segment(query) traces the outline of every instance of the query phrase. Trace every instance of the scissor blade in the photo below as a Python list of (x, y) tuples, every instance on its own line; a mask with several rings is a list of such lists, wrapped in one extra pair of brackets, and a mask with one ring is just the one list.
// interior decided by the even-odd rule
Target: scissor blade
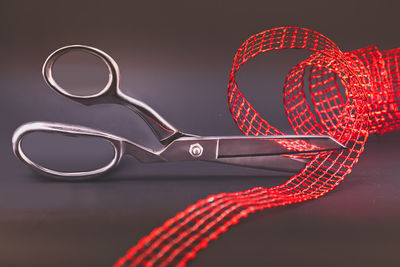
[[(200, 137), (181, 137), (174, 141), (164, 149), (156, 153), (159, 156), (155, 157), (157, 161), (177, 161), (198, 160), (237, 165), (248, 167), (282, 171), (297, 172), (306, 166), (308, 160), (286, 157), (282, 155), (305, 153), (315, 153), (325, 151), (340, 150), (346, 148), (334, 139), (328, 136), (314, 136), (282, 135), (280, 136), (263, 136), (251, 137), (245, 136), (233, 137), (222, 136)], [(154, 162), (152, 158), (151, 162)]]
[(302, 159), (298, 159), (286, 157), (279, 155), (271, 155), (269, 156), (257, 156), (235, 157), (230, 157), (218, 158), (215, 162), (221, 163), (241, 166), (253, 168), (257, 168), (269, 170), (289, 172), (297, 172), (304, 169), (309, 160)]
[(340, 150), (346, 147), (330, 136), (313, 136), (305, 135), (301, 136), (297, 135), (288, 135), (286, 136), (239, 137), (223, 137), (219, 139), (217, 153), (217, 158), (247, 157), (281, 155), (286, 155), (304, 153), (312, 153), (325, 151)]

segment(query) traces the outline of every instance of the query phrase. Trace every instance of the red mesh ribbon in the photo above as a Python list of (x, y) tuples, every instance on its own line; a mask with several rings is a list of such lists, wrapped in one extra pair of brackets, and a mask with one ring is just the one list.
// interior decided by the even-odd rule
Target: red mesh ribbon
[[(309, 164), (298, 174), (292, 177), (284, 184), (270, 188), (257, 187), (245, 191), (213, 195), (199, 201), (165, 222), (161, 227), (154, 230), (145, 237), (114, 265), (117, 266), (184, 266), (188, 260), (194, 258), (198, 250), (205, 248), (209, 242), (217, 237), (240, 219), (257, 210), (296, 203), (317, 198), (327, 193), (339, 184), (351, 170), (362, 152), (369, 133), (384, 133), (398, 128), (400, 123), (399, 99), (400, 89), (399, 69), (400, 49), (381, 52), (374, 46), (351, 52), (343, 52), (330, 40), (321, 34), (307, 29), (292, 27), (285, 27), (264, 31), (251, 37), (243, 43), (235, 55), (228, 85), (228, 101), (230, 110), (237, 125), (245, 135), (277, 135), (283, 133), (264, 120), (239, 91), (235, 78), (235, 74), (243, 64), (260, 53), (276, 49), (296, 48), (309, 50), (314, 53), (307, 59), (292, 68), (287, 76), (284, 86), (284, 104), (289, 121), (297, 134), (328, 134), (349, 148), (341, 151), (326, 152), (313, 155)], [(304, 90), (305, 71), (309, 69), (309, 87), (312, 103), (307, 102)], [(338, 80), (344, 86), (346, 99), (339, 94)], [(287, 143), (288, 147), (302, 144)]]

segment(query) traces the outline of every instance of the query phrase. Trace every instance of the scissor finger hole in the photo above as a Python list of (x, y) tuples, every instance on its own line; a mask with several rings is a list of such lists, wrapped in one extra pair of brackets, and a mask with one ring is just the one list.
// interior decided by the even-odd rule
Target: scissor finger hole
[(109, 71), (106, 64), (98, 57), (89, 53), (81, 51), (71, 51), (59, 57), (55, 63), (53, 64), (52, 73), (54, 81), (66, 92), (75, 96), (93, 96), (101, 92), (106, 87), (109, 80)]
[(24, 154), (31, 162), (41, 167), (46, 172), (71, 173), (79, 173), (83, 174), (102, 169), (115, 160), (116, 152), (112, 144), (103, 138), (92, 136), (67, 136), (59, 133), (33, 132), (25, 136), (21, 143), (21, 147)]

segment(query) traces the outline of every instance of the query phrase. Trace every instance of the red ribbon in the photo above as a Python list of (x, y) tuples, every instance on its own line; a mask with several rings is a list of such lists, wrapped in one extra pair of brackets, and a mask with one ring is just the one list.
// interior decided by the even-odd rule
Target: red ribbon
[[(279, 135), (283, 133), (263, 119), (240, 92), (234, 75), (243, 64), (260, 53), (272, 50), (292, 48), (308, 50), (314, 52), (310, 57), (292, 68), (287, 76), (284, 86), (284, 105), (290, 123), (297, 134), (322, 134), (332, 136), (348, 148), (342, 151), (324, 152), (312, 156), (309, 164), (299, 173), (281, 185), (270, 188), (258, 187), (245, 191), (213, 195), (199, 201), (165, 222), (162, 226), (154, 230), (147, 236), (140, 240), (138, 244), (130, 249), (127, 254), (116, 262), (114, 266), (183, 266), (211, 241), (248, 214), (262, 209), (302, 202), (322, 196), (337, 186), (351, 170), (362, 152), (369, 133), (384, 133), (400, 127), (400, 113), (398, 104), (400, 97), (400, 60), (400, 49), (381, 52), (375, 45), (351, 52), (342, 52), (331, 40), (319, 33), (307, 29), (294, 27), (282, 27), (261, 32), (248, 38), (238, 50), (234, 58), (228, 85), (228, 99), (229, 107), (235, 122), (245, 135)], [(312, 103), (308, 103), (305, 96), (304, 80), (307, 68), (309, 71), (309, 91), (311, 95)], [(346, 99), (339, 94), (338, 80), (344, 85)]]

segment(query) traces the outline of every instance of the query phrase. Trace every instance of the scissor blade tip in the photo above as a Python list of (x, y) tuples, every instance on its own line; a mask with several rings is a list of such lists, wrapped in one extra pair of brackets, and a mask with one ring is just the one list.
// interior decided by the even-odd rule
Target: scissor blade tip
[(346, 149), (347, 147), (343, 144), (334, 138), (330, 136), (329, 135), (329, 139), (333, 141), (337, 145), (337, 149)]

